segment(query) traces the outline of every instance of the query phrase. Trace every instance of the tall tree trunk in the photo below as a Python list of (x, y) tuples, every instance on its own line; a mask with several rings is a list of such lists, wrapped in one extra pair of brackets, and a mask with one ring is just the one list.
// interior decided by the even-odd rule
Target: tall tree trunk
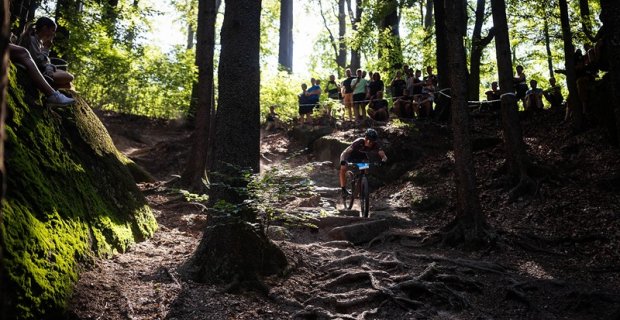
[(193, 94), (196, 93), (196, 115), (195, 130), (193, 134), (192, 145), (186, 164), (185, 169), (181, 176), (181, 184), (194, 191), (203, 191), (205, 188), (203, 181), (208, 163), (208, 159), (211, 152), (211, 141), (213, 138), (210, 133), (212, 125), (212, 119), (214, 107), (213, 100), (214, 76), (213, 70), (214, 64), (215, 29), (216, 18), (221, 0), (199, 0), (198, 7), (198, 15), (196, 57), (196, 64), (198, 68), (198, 81), (194, 86)]
[(472, 41), (470, 61), (470, 71), (468, 81), (468, 85), (469, 99), (476, 101), (480, 99), (480, 68), (483, 51), (492, 40), (494, 36), (494, 29), (491, 28), (487, 36), (482, 39), (481, 32), (484, 21), (486, 0), (477, 0), (477, 4), (475, 16), (475, 23), (472, 37)]
[[(3, 214), (2, 203), (5, 195), (6, 183), (5, 185), (6, 175), (6, 171), (4, 163), (4, 152), (5, 130), (4, 126), (6, 114), (6, 94), (8, 82), (7, 76), (8, 70), (8, 48), (10, 32), (9, 29), (9, 21), (10, 17), (9, 4), (9, 0), (3, 0), (0, 9), (0, 14), (2, 21), (0, 28), (0, 226), (3, 226)], [(5, 269), (3, 255), (3, 249), (5, 245), (3, 241), (4, 235), (0, 234), (0, 288), (6, 288), (4, 281), (4, 271)], [(6, 305), (8, 299), (4, 295), (7, 293), (5, 289), (0, 289), (0, 319), (5, 319)]]
[(446, 1), (446, 15), (447, 37), (449, 48), (449, 57), (451, 72), (450, 80), (452, 99), (452, 127), (454, 138), (455, 178), (457, 193), (457, 211), (455, 220), (447, 227), (449, 232), (444, 240), (453, 245), (463, 243), (475, 245), (487, 241), (488, 226), (480, 204), (476, 184), (476, 179), (469, 128), (469, 117), (467, 103), (467, 70), (465, 49), (463, 43), (465, 33), (462, 27), (465, 8), (462, 1)]
[(346, 68), (347, 48), (345, 40), (346, 34), (346, 0), (338, 0), (338, 19), (339, 27), (338, 48), (337, 64), (339, 68), (338, 73), (339, 78), (343, 76)]
[(573, 128), (576, 131), (580, 131), (583, 127), (583, 108), (579, 94), (577, 84), (577, 78), (575, 68), (575, 49), (572, 38), (572, 32), (570, 28), (569, 16), (567, 2), (566, 0), (559, 0), (563, 40), (564, 46), (565, 62), (566, 78), (569, 94), (568, 105), (571, 112)]
[(437, 64), (436, 68), (438, 77), (438, 88), (448, 88), (450, 85), (450, 70), (448, 60), (449, 49), (447, 40), (446, 17), (444, 2), (440, 0), (438, 1), (434, 1), (436, 41), (436, 58)]
[[(209, 217), (209, 224), (197, 249), (190, 261), (181, 268), (182, 274), (188, 275), (195, 281), (228, 284), (229, 290), (236, 287), (253, 288), (265, 293), (265, 287), (257, 276), (278, 274), (286, 267), (287, 263), (285, 254), (267, 238), (263, 230), (255, 227), (247, 221), (254, 220), (255, 215), (250, 208), (243, 207), (246, 195), (238, 190), (247, 190), (247, 182), (244, 177), (245, 173), (238, 170), (247, 168), (257, 174), (259, 169), (259, 132), (260, 46), (260, 21), (261, 1), (253, 0), (238, 0), (226, 2), (224, 20), (221, 33), (221, 53), (218, 73), (219, 79), (219, 103), (216, 121), (214, 151), (218, 156), (211, 170), (212, 183), (209, 195), (211, 204), (223, 201), (241, 208), (246, 217), (242, 217), (229, 207), (223, 217), (215, 217), (213, 211)], [(243, 99), (239, 99), (239, 92), (243, 92)]]
[(587, 0), (579, 0), (579, 5), (581, 18), (581, 22), (584, 34), (585, 34), (588, 39), (592, 42), (594, 42), (594, 36), (592, 28), (592, 24), (589, 4)]
[(549, 78), (553, 78), (554, 76), (553, 60), (552, 59), (551, 44), (549, 31), (548, 16), (546, 13), (547, 18), (544, 21), (544, 33), (545, 43), (549, 73)]
[[(429, 31), (432, 27), (434, 22), (433, 15), (433, 0), (427, 0), (426, 3), (426, 12), (424, 20), (424, 29)], [(422, 0), (421, 3), (422, 5)]]
[(611, 81), (611, 87), (613, 108), (616, 120), (616, 131), (618, 136), (618, 140), (620, 143), (620, 3), (615, 0), (601, 0), (601, 7), (602, 11), (601, 16), (604, 28), (606, 29), (604, 37), (604, 42), (605, 50), (607, 51), (606, 56), (609, 62)]
[[(212, 184), (209, 195), (212, 203), (222, 200), (234, 204), (240, 204), (247, 197), (241, 191), (248, 186), (242, 171), (249, 170), (253, 173), (259, 173), (260, 141), (260, 113), (259, 109), (260, 75), (259, 45), (260, 41), (260, 1), (252, 0), (239, 0), (226, 3), (225, 16), (221, 34), (221, 50), (218, 74), (219, 90), (219, 102), (216, 116), (213, 149), (215, 160), (209, 171)], [(243, 99), (239, 98), (242, 91)]]
[(520, 182), (511, 192), (511, 196), (517, 196), (531, 188), (533, 183), (527, 172), (529, 164), (519, 120), (517, 101), (513, 82), (511, 52), (506, 14), (505, 0), (491, 0), (493, 20), (495, 29), (496, 57), (498, 68), (498, 75), (501, 93), (501, 108), (504, 142), (506, 154), (507, 167), (509, 176)]
[[(354, 14), (351, 4), (351, 0), (346, 0), (349, 14), (349, 17), (351, 21), (352, 30), (356, 33), (361, 22), (361, 18), (363, 11), (363, 0), (356, 0), (356, 9)], [(351, 56), (350, 69), (353, 70), (359, 69), (361, 65), (361, 56), (359, 47), (351, 46), (350, 51), (351, 49)]]
[[(400, 19), (398, 13), (398, 7), (399, 5), (397, 0), (382, 0), (382, 16), (379, 23), (378, 56), (380, 60), (388, 60), (388, 70), (383, 70), (386, 71), (393, 70), (402, 68), (403, 59), (400, 39), (399, 28)], [(385, 34), (389, 32), (389, 37)]]
[(283, 69), (288, 71), (289, 73), (293, 71), (293, 0), (281, 0), (280, 21), (280, 29), (279, 52), (278, 60), (279, 64)]

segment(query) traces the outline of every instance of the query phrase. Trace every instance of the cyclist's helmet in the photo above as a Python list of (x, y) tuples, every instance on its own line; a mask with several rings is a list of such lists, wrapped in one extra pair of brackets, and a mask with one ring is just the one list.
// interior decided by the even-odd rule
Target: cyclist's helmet
[(375, 129), (370, 128), (366, 130), (365, 134), (365, 138), (369, 139), (371, 141), (376, 141), (378, 138), (378, 134)]

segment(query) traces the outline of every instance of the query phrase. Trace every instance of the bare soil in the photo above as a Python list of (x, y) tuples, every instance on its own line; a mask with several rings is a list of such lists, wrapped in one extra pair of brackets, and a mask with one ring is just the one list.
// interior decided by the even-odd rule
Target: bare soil
[[(606, 143), (603, 131), (593, 128), (577, 135), (571, 134), (560, 112), (546, 111), (522, 122), (528, 149), (536, 162), (553, 170), (536, 177), (539, 189), (535, 196), (509, 201), (507, 184), (502, 180), (503, 150), (492, 138), (502, 137), (491, 113), (475, 115), (473, 131), (476, 142), (475, 161), (483, 210), (498, 236), (498, 241), (481, 249), (454, 248), (425, 243), (423, 239), (451, 221), (454, 216), (454, 187), (451, 151), (443, 147), (429, 148), (418, 164), (399, 179), (373, 190), (370, 220), (341, 215), (339, 202), (336, 171), (332, 165), (318, 162), (284, 132), (262, 133), (262, 169), (277, 168), (308, 177), (313, 191), (305, 195), (288, 198), (276, 204), (292, 216), (304, 216), (306, 224), (287, 224), (276, 221), (268, 234), (286, 253), (290, 266), (286, 274), (263, 279), (269, 290), (268, 295), (252, 291), (226, 293), (222, 287), (183, 280), (176, 270), (194, 253), (208, 219), (203, 207), (162, 183), (179, 173), (190, 146), (190, 130), (182, 123), (99, 112), (118, 148), (159, 179), (156, 183), (140, 185), (155, 213), (160, 226), (154, 237), (135, 245), (127, 252), (96, 261), (82, 272), (69, 307), (68, 318), (85, 319), (460, 319), (620, 319), (620, 151)], [(334, 228), (379, 220), (387, 221), (390, 228), (371, 241), (357, 245), (345, 240), (336, 240), (328, 233)], [(446, 137), (429, 134), (426, 138), (440, 146)], [(446, 126), (438, 123), (416, 124), (419, 129)], [(407, 129), (391, 127), (386, 133)]]

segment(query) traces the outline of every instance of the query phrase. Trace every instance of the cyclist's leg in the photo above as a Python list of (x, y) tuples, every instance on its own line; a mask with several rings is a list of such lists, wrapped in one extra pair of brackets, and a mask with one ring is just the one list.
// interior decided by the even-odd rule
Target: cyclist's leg
[(346, 184), (346, 172), (348, 167), (347, 162), (348, 161), (342, 160), (340, 165), (339, 176), (339, 180), (340, 186), (341, 188), (345, 188)]

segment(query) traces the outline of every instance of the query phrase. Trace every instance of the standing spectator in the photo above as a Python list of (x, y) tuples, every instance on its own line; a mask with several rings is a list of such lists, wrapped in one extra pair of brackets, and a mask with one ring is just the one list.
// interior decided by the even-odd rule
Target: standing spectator
[(51, 63), (49, 55), (55, 34), (57, 26), (55, 22), (49, 18), (45, 17), (41, 17), (34, 24), (29, 26), (20, 37), (19, 45), (26, 48), (35, 62), (37, 66), (43, 75), (49, 78), (53, 81), (53, 85), (59, 88), (71, 88), (71, 83), (75, 77), (66, 71), (59, 69)]
[(367, 86), (368, 82), (365, 78), (362, 70), (358, 69), (356, 73), (358, 78), (353, 79), (352, 82), (353, 94), (354, 108), (353, 108), (356, 120), (364, 119), (366, 115), (365, 106), (366, 106)]
[(556, 84), (556, 79), (553, 77), (549, 79), (549, 81), (550, 87), (543, 92), (543, 95), (547, 101), (551, 104), (551, 108), (556, 108), (561, 107), (563, 102), (563, 98), (560, 86)]
[(392, 81), (390, 85), (392, 94), (392, 99), (395, 100), (399, 97), (403, 95), (403, 91), (405, 90), (406, 86), (406, 81), (402, 78), (402, 74), (400, 70), (398, 70), (395, 77)]
[(311, 82), (312, 86), (308, 88), (305, 94), (306, 95), (308, 99), (308, 103), (313, 104), (315, 108), (318, 108), (318, 105), (322, 91), (320, 85), (320, 81), (319, 79), (311, 78)]
[(525, 109), (527, 112), (538, 111), (543, 110), (543, 101), (542, 103), (543, 90), (537, 87), (537, 80), (531, 80), (530, 83), (531, 89), (526, 92), (525, 101)]
[(347, 78), (342, 82), (341, 88), (343, 97), (343, 103), (344, 105), (350, 121), (354, 120), (352, 113), (353, 105), (353, 93), (352, 82), (354, 78), (350, 69), (346, 69), (345, 73)]
[(378, 92), (383, 92), (384, 90), (384, 83), (381, 79), (379, 72), (375, 72), (372, 76), (372, 81), (368, 83), (368, 91), (367, 100), (374, 100)]
[(303, 83), (301, 86), (303, 92), (298, 95), (299, 110), (300, 120), (300, 124), (312, 123), (312, 115), (314, 104), (310, 103), (309, 98), (307, 94), (307, 84)]
[(525, 107), (525, 101), (524, 99), (528, 90), (527, 82), (523, 67), (519, 65), (516, 69), (517, 74), (513, 79), (515, 85), (516, 97), (517, 99), (522, 101), (524, 105), (524, 109)]
[(383, 91), (378, 91), (375, 98), (370, 102), (368, 112), (369, 117), (370, 117), (376, 121), (380, 121), (384, 122), (389, 120), (388, 104), (387, 100), (383, 99)]
[(412, 82), (412, 87), (410, 91), (411, 95), (414, 96), (421, 94), (422, 94), (422, 88), (424, 87), (425, 83), (424, 81), (420, 79), (421, 75), (421, 70), (416, 70)]
[(340, 94), (340, 85), (335, 81), (335, 77), (333, 74), (329, 76), (329, 80), (326, 85), (325, 89), (328, 95), (328, 98), (335, 100), (339, 100), (341, 99)]

